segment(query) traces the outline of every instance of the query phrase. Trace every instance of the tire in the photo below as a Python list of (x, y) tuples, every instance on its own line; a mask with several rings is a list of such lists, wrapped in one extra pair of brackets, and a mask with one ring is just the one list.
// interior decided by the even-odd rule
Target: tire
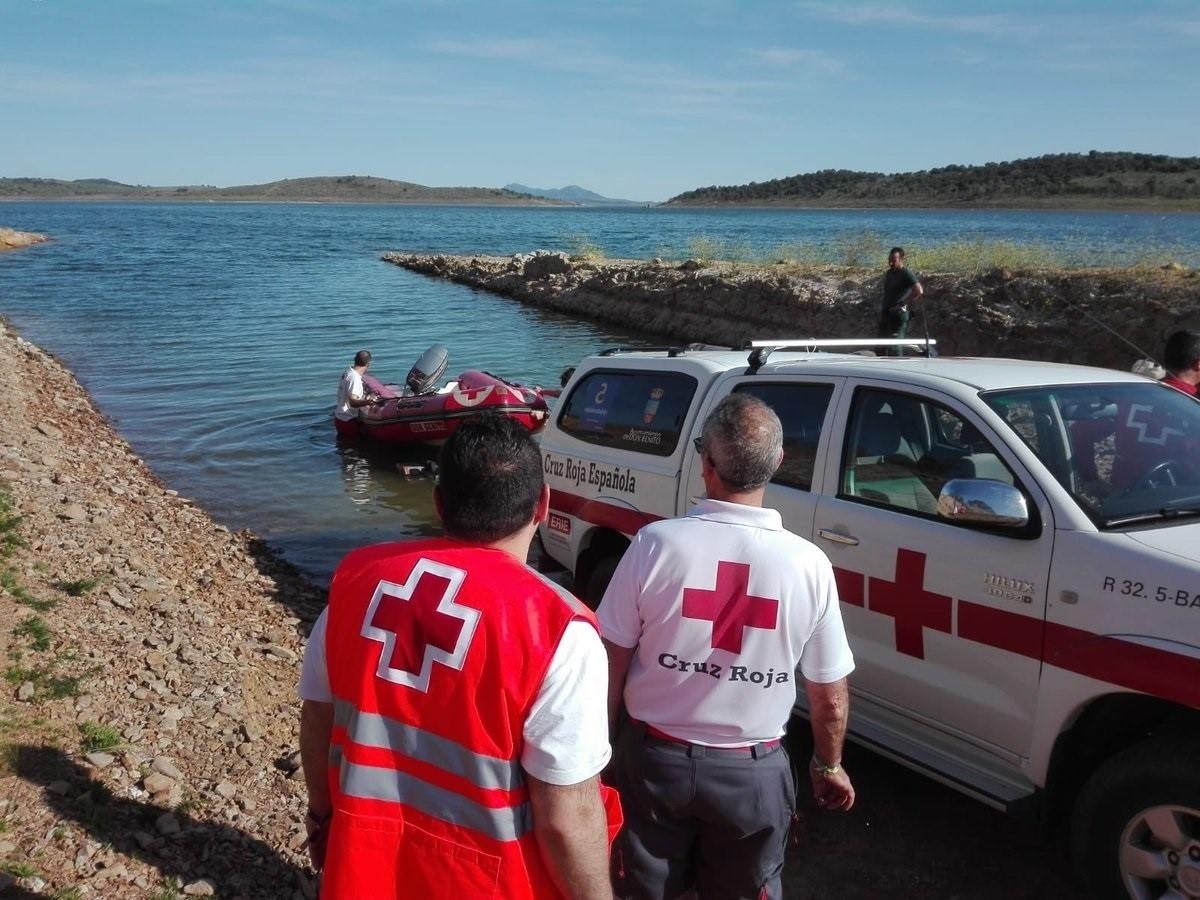
[(1071, 833), (1072, 848), (1077, 870), (1089, 888), (1088, 897), (1098, 900), (1150, 900), (1166, 894), (1173, 897), (1200, 897), (1200, 741), (1186, 738), (1155, 737), (1122, 751), (1099, 767), (1083, 788), (1074, 811)]
[(587, 606), (594, 610), (598, 608), (610, 581), (620, 560), (619, 556), (611, 555), (603, 558), (592, 568), (582, 592), (581, 598)]

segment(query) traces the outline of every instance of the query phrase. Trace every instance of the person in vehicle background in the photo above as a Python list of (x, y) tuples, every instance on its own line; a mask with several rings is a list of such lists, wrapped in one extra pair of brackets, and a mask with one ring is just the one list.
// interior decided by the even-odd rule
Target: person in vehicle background
[(1197, 387), (1200, 382), (1200, 332), (1188, 330), (1180, 330), (1171, 334), (1166, 342), (1163, 361), (1167, 374), (1161, 379), (1162, 383), (1190, 396), (1197, 396)]
[[(905, 250), (898, 246), (891, 249), (888, 259), (888, 268), (884, 276), (879, 328), (879, 336), (883, 338), (906, 338), (910, 317), (909, 304), (920, 298), (924, 292), (922, 286), (905, 264)], [(890, 355), (900, 355), (899, 348), (893, 348)]]

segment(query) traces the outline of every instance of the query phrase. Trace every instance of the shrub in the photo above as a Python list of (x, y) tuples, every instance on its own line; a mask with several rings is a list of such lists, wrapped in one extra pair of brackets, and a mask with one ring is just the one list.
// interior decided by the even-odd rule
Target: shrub
[(120, 733), (115, 727), (91, 722), (80, 723), (81, 743), (84, 752), (96, 752), (112, 750), (121, 745), (122, 741)]

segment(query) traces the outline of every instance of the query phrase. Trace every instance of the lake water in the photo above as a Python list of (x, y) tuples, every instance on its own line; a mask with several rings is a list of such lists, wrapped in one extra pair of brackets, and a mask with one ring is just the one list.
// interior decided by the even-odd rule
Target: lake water
[[(372, 374), (399, 381), (426, 346), (444, 342), (451, 351), (450, 373), (480, 367), (522, 382), (557, 385), (560, 370), (600, 347), (638, 341), (638, 335), (533, 310), (462, 286), (431, 280), (378, 261), (387, 249), (504, 255), (538, 248), (568, 249), (584, 240), (615, 257), (684, 256), (696, 235), (763, 251), (786, 242), (831, 243), (870, 231), (889, 244), (927, 245), (977, 238), (1044, 244), (1089, 263), (1120, 262), (1158, 253), (1200, 266), (1200, 215), (1013, 211), (723, 211), (230, 204), (0, 204), (0, 225), (49, 233), (56, 242), (0, 256), (0, 310), (30, 339), (63, 358), (136, 450), (166, 482), (232, 528), (252, 528), (311, 574), (325, 578), (344, 552), (361, 543), (435, 531), (429, 481), (404, 479), (396, 472), (397, 453), (337, 445), (330, 418), (338, 378), (357, 349), (368, 346), (376, 356)], [(418, 462), (432, 454), (418, 451), (402, 458)]]

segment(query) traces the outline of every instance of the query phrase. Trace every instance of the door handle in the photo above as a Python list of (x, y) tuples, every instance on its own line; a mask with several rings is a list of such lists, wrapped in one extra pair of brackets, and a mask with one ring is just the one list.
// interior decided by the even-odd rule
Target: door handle
[(860, 540), (855, 537), (831, 530), (827, 529), (819, 529), (817, 532), (818, 536), (829, 541), (850, 546), (857, 546)]

